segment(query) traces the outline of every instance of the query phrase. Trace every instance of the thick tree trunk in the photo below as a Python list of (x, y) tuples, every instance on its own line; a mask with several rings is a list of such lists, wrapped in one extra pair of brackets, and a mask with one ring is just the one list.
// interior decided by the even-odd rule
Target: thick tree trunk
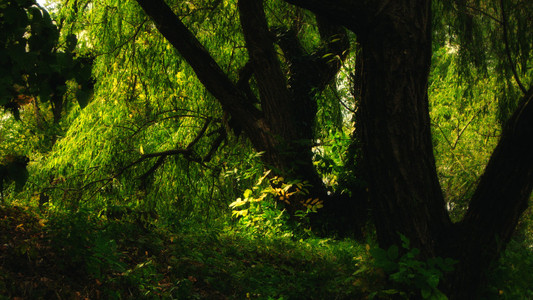
[(425, 256), (433, 256), (439, 245), (438, 237), (444, 235), (451, 224), (445, 208), (445, 204), (437, 177), (432, 145), (428, 106), (427, 85), (431, 55), (431, 37), (430, 0), (396, 2), (390, 5), (391, 14), (386, 14), (378, 19), (377, 25), (358, 37), (362, 46), (363, 64), (361, 110), (362, 139), (370, 197), (372, 202), (379, 244), (386, 247), (392, 244), (400, 244), (398, 232), (411, 239), (413, 246), (420, 248)]
[(423, 257), (452, 257), (458, 261), (455, 272), (450, 273), (442, 285), (452, 299), (474, 299), (488, 268), (498, 257), (511, 237), (521, 215), (527, 207), (533, 184), (533, 104), (531, 91), (525, 97), (520, 108), (511, 119), (506, 127), (472, 199), (467, 214), (462, 222), (452, 225), (446, 211), (436, 173), (431, 141), (427, 94), (427, 80), (431, 54), (430, 1), (410, 1), (418, 3), (409, 6), (401, 4), (391, 10), (403, 17), (399, 24), (393, 15), (378, 21), (379, 25), (359, 36), (363, 50), (363, 81), (361, 109), (361, 120), (364, 156), (379, 243), (383, 247), (399, 244), (398, 233), (405, 234), (411, 241), (413, 246), (422, 250)]
[(363, 57), (361, 111), (362, 140), (369, 191), (379, 242), (382, 247), (400, 243), (399, 234), (407, 236), (411, 240), (411, 245), (420, 249), (423, 258), (438, 256), (458, 259), (455, 271), (446, 277), (442, 286), (451, 299), (475, 299), (488, 267), (496, 260), (511, 237), (519, 218), (527, 206), (533, 186), (533, 90), (529, 90), (518, 109), (504, 129), (502, 137), (489, 162), (471, 202), (464, 220), (457, 224), (452, 224), (445, 209), (443, 197), (437, 178), (431, 142), (427, 92), (427, 84), (431, 55), (431, 0), (379, 1), (285, 0), (337, 21), (356, 33), (361, 44)]
[[(274, 147), (267, 148), (259, 144), (254, 145), (258, 151), (265, 151), (265, 162), (274, 169), (276, 174), (285, 176), (287, 178), (305, 181), (310, 185), (309, 194), (294, 198), (286, 208), (292, 213), (298, 210), (306, 210), (302, 202), (309, 198), (318, 198), (324, 200), (328, 198), (321, 178), (314, 167), (312, 148), (314, 141), (314, 126), (317, 109), (315, 94), (334, 78), (340, 67), (340, 62), (333, 62), (323, 57), (326, 53), (337, 55), (341, 61), (345, 58), (349, 45), (345, 30), (326, 21), (318, 20), (321, 36), (326, 46), (313, 55), (306, 54), (295, 33), (289, 29), (277, 28), (276, 36), (268, 26), (262, 1), (252, 0), (241, 0), (238, 2), (241, 23), (250, 61), (257, 86), (262, 111), (270, 130), (271, 140), (267, 142)], [(289, 70), (287, 77), (282, 69), (278, 53), (275, 49), (274, 44), (280, 45)]]
[[(263, 6), (263, 1), (249, 0), (240, 0), (238, 3), (241, 23), (252, 69), (257, 85), (261, 108), (265, 121), (269, 128), (268, 139), (260, 143), (255, 143), (254, 147), (259, 151), (264, 151), (265, 162), (274, 169), (275, 173), (294, 179), (306, 180), (315, 187), (315, 191), (319, 193), (323, 186), (312, 164), (312, 158), (311, 147), (313, 140), (312, 128), (316, 112), (305, 115), (304, 120), (299, 122), (299, 115), (293, 104), (294, 96), (288, 86), (287, 79), (283, 71), (274, 45), (275, 39), (268, 26)], [(295, 210), (302, 207), (296, 203), (289, 205), (289, 210)], [(247, 132), (248, 135), (256, 135), (256, 132)], [(309, 105), (314, 99), (307, 99)], [(301, 125), (306, 122), (306, 126)]]

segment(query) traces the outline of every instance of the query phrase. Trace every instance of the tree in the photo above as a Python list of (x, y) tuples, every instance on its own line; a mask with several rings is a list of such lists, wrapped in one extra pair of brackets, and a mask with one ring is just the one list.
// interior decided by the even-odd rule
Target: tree
[[(358, 103), (356, 146), (362, 146), (364, 177), (368, 182), (374, 220), (380, 245), (385, 248), (401, 242), (400, 236), (405, 235), (414, 247), (420, 248), (423, 258), (440, 256), (458, 259), (456, 269), (442, 285), (452, 298), (471, 298), (482, 281), (482, 274), (503, 250), (528, 202), (533, 184), (531, 147), (532, 125), (531, 90), (518, 78), (527, 72), (532, 38), (527, 28), (531, 23), (531, 5), (526, 1), (477, 1), (434, 2), (421, 0), (401, 1), (340, 1), (286, 0), (317, 14), (316, 26), (323, 44), (312, 52), (305, 48), (298, 32), (298, 18), (293, 17), (290, 26), (270, 28), (272, 7), (282, 2), (241, 0), (238, 5), (240, 24), (248, 59), (238, 74), (230, 74), (215, 61), (214, 49), (207, 50), (199, 41), (198, 24), (178, 5), (163, 1), (137, 1), (159, 30), (195, 72), (201, 82), (220, 104), (225, 113), (223, 117), (236, 133), (242, 129), (257, 151), (264, 152), (264, 161), (280, 175), (307, 181), (313, 184), (312, 197), (327, 198), (321, 180), (313, 166), (311, 149), (314, 138), (312, 127), (316, 113), (316, 95), (329, 82), (333, 80), (348, 47), (343, 27), (355, 34), (359, 49), (355, 66), (355, 96)], [(428, 110), (428, 81), (434, 38), (446, 41), (457, 39), (465, 75), (470, 67), (501, 74), (509, 91), (519, 85), (523, 95), (515, 99), (512, 92), (500, 100), (505, 110), (514, 107), (515, 112), (506, 123), (500, 140), (471, 200), (464, 218), (456, 224), (450, 220), (436, 172)], [(145, 17), (131, 37), (111, 38), (109, 54), (130, 40), (147, 45), (147, 40), (135, 41), (137, 33), (143, 29), (150, 32), (156, 28)], [(477, 45), (486, 33), (494, 34), (498, 55), (487, 58), (486, 45)], [(474, 12), (493, 20), (492, 26), (476, 27)], [(205, 3), (198, 1), (203, 11), (212, 12), (225, 2)], [(121, 4), (105, 7), (102, 20), (107, 19)], [(521, 69), (513, 71), (513, 56), (519, 58)], [(130, 75), (132, 96), (136, 90), (136, 77)], [(293, 6), (284, 6), (281, 10), (301, 12)], [(159, 161), (144, 174), (151, 174), (160, 165)], [(523, 14), (522, 19), (508, 20), (511, 12), (515, 16)], [(205, 122), (200, 133), (205, 133), (209, 123)], [(156, 152), (143, 157), (154, 159)], [(79, 7), (87, 8), (87, 2), (82, 2)], [(299, 209), (297, 201), (290, 209)], [(184, 66), (172, 61), (176, 68)], [(442, 22), (446, 30), (437, 27)], [(508, 38), (516, 35), (517, 41)]]
[[(251, 142), (256, 151), (261, 152), (263, 162), (279, 176), (308, 183), (310, 186), (308, 194), (294, 196), (290, 203), (284, 203), (287, 210), (292, 215), (299, 210), (305, 210), (304, 202), (310, 199), (324, 199), (324, 208), (312, 220), (318, 225), (329, 221), (329, 228), (339, 232), (350, 232), (360, 236), (360, 229), (366, 221), (366, 204), (363, 198), (357, 198), (355, 202), (345, 197), (328, 197), (324, 185), (313, 164), (314, 126), (317, 110), (316, 95), (326, 87), (335, 77), (342, 63), (348, 55), (349, 45), (347, 34), (342, 28), (323, 18), (317, 17), (316, 24), (322, 44), (319, 48), (310, 53), (306, 51), (298, 36), (298, 18), (293, 19), (290, 27), (269, 28), (262, 1), (244, 1), (238, 2), (240, 20), (249, 60), (240, 71), (236, 84), (220, 68), (209, 53), (174, 13), (164, 1), (137, 1), (155, 23), (158, 29), (177, 50), (192, 68), (204, 86), (220, 103), (226, 113), (230, 115), (238, 131), (242, 129)], [(346, 220), (354, 220), (347, 230), (346, 223), (338, 222), (339, 218)], [(274, 47), (279, 46), (282, 52), (282, 60)], [(363, 193), (362, 188), (358, 186), (356, 192)], [(251, 89), (252, 79), (255, 84)]]
[(67, 35), (60, 43), (59, 29), (53, 22), (48, 12), (33, 1), (28, 1), (7, 1), (0, 6), (1, 11), (5, 16), (0, 23), (2, 48), (0, 48), (0, 68), (3, 72), (0, 82), (0, 104), (13, 113), (16, 119), (19, 115), (19, 108), (23, 105), (34, 101), (36, 97), (43, 103), (49, 102), (52, 110), (54, 123), (58, 123), (66, 105), (65, 93), (67, 92), (67, 81), (75, 79), (80, 87), (76, 90), (78, 102), (82, 108), (87, 105), (93, 86), (91, 78), (91, 68), (92, 60), (87, 57), (81, 57), (74, 52), (77, 41), (76, 36), (72, 34)]
[[(59, 30), (52, 20), (48, 12), (37, 4), (34, 0), (4, 1), (0, 4), (0, 13), (2, 17), (0, 24), (0, 107), (10, 111), (16, 120), (20, 120), (20, 109), (24, 106), (32, 105), (38, 129), (43, 130), (48, 128), (41, 123), (46, 123), (46, 119), (41, 114), (39, 106), (49, 104), (52, 112), (53, 124), (57, 125), (67, 106), (67, 82), (75, 80), (78, 86), (76, 90), (78, 104), (83, 108), (88, 102), (92, 92), (93, 84), (91, 77), (91, 68), (92, 60), (86, 57), (81, 57), (74, 52), (77, 41), (75, 35), (70, 34), (60, 43)], [(0, 151), (0, 191), (3, 202), (4, 183), (15, 181), (15, 190), (20, 191), (29, 177), (26, 167), (29, 161), (28, 157), (11, 149), (9, 145), (7, 151)], [(55, 134), (50, 139), (52, 145), (55, 141)], [(16, 141), (22, 145), (23, 137)]]
[[(382, 247), (400, 243), (400, 234), (405, 235), (424, 257), (450, 257), (458, 260), (455, 270), (442, 285), (452, 299), (472, 298), (483, 280), (483, 274), (504, 248), (528, 203), (533, 186), (533, 153), (530, 141), (533, 136), (533, 89), (524, 89), (524, 93), (515, 112), (506, 123), (501, 138), (479, 183), (463, 220), (457, 223), (451, 223), (436, 172), (432, 145), (427, 90), (432, 51), (432, 2), (427, 0), (395, 1), (338, 1), (286, 0), (291, 3), (314, 12), (319, 18), (319, 27), (331, 29), (322, 35), (326, 41), (335, 35), (345, 36), (341, 29), (331, 24), (339, 24), (356, 34), (361, 49), (360, 90), (360, 115), (359, 120), (366, 178), (379, 242)], [(192, 67), (202, 82), (243, 129), (258, 151), (264, 151), (266, 161), (284, 172), (309, 180), (315, 187), (322, 186), (311, 164), (309, 124), (314, 116), (312, 91), (322, 88), (334, 75), (338, 66), (326, 63), (318, 56), (299, 66), (295, 58), (299, 58), (298, 45), (291, 37), (290, 32), (277, 41), (287, 61), (292, 62), (290, 71), (296, 74), (287, 82), (283, 76), (269, 31), (261, 1), (239, 1), (241, 24), (251, 63), (251, 73), (243, 70), (239, 86), (229, 79), (188, 29), (164, 2), (137, 0), (159, 29)], [(252, 72), (257, 84), (258, 100), (244, 90)], [(342, 43), (327, 44), (341, 59), (346, 48)], [(309, 76), (297, 77), (296, 69), (313, 66), (305, 71)], [(303, 164), (297, 165), (290, 162), (297, 156), (305, 158)], [(308, 113), (297, 114), (305, 105), (312, 107)], [(280, 151), (280, 145), (289, 145), (289, 151)], [(260, 100), (260, 110), (254, 106)], [(284, 45), (284, 38), (291, 42)]]
[[(208, 91), (219, 101), (224, 109), (235, 121), (238, 127), (243, 129), (257, 151), (262, 152), (265, 163), (282, 175), (309, 182), (312, 187), (311, 196), (324, 198), (326, 194), (321, 180), (313, 166), (312, 159), (313, 124), (317, 110), (314, 95), (325, 88), (334, 77), (347, 54), (348, 46), (347, 36), (343, 29), (325, 20), (318, 18), (317, 23), (324, 46), (311, 54), (306, 54), (298, 39), (294, 28), (276, 28), (276, 35), (269, 30), (262, 1), (239, 1), (239, 10), (242, 29), (249, 57), (249, 61), (241, 71), (238, 83), (233, 83), (217, 64), (209, 54), (164, 1), (137, 1), (154, 21), (159, 30), (178, 51), (191, 66)], [(275, 47), (275, 42), (281, 48), (288, 67), (288, 78), (284, 75)], [(256, 83), (258, 95), (254, 94), (248, 84), (253, 75)], [(293, 212), (302, 207), (300, 203), (295, 202), (287, 207)], [(260, 103), (259, 110), (253, 103)]]
[(373, 1), (371, 5), (364, 1), (335, 2), (331, 1), (307, 1), (291, 0), (290, 2), (337, 21), (356, 34), (361, 45), (363, 61), (361, 99), (361, 115), (362, 139), (370, 197), (379, 241), (382, 247), (400, 243), (398, 233), (405, 234), (427, 257), (442, 256), (456, 258), (459, 262), (454, 271), (443, 284), (452, 299), (473, 298), (490, 263), (496, 259), (510, 238), (521, 214), (527, 208), (533, 185), (533, 153), (530, 141), (533, 136), (533, 89), (529, 89), (523, 96), (517, 109), (505, 126), (500, 141), (491, 158), (472, 198), (467, 213), (461, 222), (453, 224), (449, 219), (436, 173), (430, 136), (430, 122), (428, 114), (427, 79), (430, 65), (432, 28), (431, 23), (431, 1)]

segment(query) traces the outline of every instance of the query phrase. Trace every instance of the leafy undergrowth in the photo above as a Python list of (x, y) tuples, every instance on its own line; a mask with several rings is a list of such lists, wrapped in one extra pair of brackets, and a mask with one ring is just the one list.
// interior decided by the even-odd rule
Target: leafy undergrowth
[(297, 241), (285, 238), (261, 238), (234, 233), (230, 230), (198, 229), (177, 232), (124, 221), (103, 221), (86, 213), (78, 213), (71, 215), (57, 215), (44, 220), (20, 207), (0, 207), (0, 295), (0, 299), (270, 299), (359, 299), (364, 297), (360, 288), (355, 285), (356, 257), (359, 250), (352, 242), (338, 242), (321, 239), (313, 239)]
[[(183, 226), (177, 231), (140, 220), (106, 220), (88, 212), (79, 212), (71, 214), (54, 214), (42, 218), (28, 208), (0, 206), (0, 299), (253, 299), (387, 299), (392, 296), (407, 299), (426, 294), (432, 299), (440, 299), (426, 287), (434, 287), (436, 269), (425, 263), (408, 257), (415, 250), (410, 250), (403, 256), (396, 255), (396, 248), (381, 250), (349, 240), (342, 241), (314, 238), (299, 239), (282, 235), (268, 235), (263, 237), (234, 227), (225, 227), (216, 224), (208, 229), (198, 224)], [(483, 299), (529, 299), (533, 294), (530, 284), (533, 278), (530, 271), (533, 261), (531, 249), (513, 241), (498, 265), (489, 276), (490, 282)], [(394, 267), (389, 272), (385, 266)]]

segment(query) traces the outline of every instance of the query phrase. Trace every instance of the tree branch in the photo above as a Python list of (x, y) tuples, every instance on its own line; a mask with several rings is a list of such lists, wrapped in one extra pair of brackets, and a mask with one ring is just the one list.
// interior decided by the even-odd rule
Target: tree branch
[(219, 134), (218, 135), (211, 145), (209, 152), (206, 154), (202, 160), (202, 162), (209, 162), (212, 158), (215, 153), (219, 148), (222, 143), (226, 138), (227, 137), (227, 133), (224, 127), (221, 127), (215, 132)]
[(322, 90), (336, 75), (347, 56), (350, 45), (347, 33), (345, 29), (337, 25), (322, 17), (318, 16), (316, 17), (319, 31), (321, 38), (324, 43), (324, 47), (315, 53), (315, 68), (320, 70), (317, 75), (317, 79), (315, 84), (316, 88)]
[(146, 13), (147, 15), (151, 17), (161, 34), (174, 46), (195, 72), (199, 79), (205, 87), (221, 104), (224, 109), (244, 123), (244, 127), (253, 127), (255, 122), (259, 119), (261, 115), (260, 111), (253, 106), (252, 102), (247, 99), (243, 92), (238, 89), (203, 46), (172, 11), (170, 7), (162, 0), (136, 0)]
[[(478, 241), (484, 237), (479, 245), (494, 245), (503, 240), (502, 246), (509, 239), (522, 213), (527, 207), (533, 188), (533, 146), (531, 142), (533, 138), (533, 88), (530, 88), (522, 99), (521, 104), (507, 123), (502, 133), (501, 138), (491, 157), (483, 175), (470, 203), (468, 210), (463, 221), (465, 240), (476, 238)], [(485, 236), (489, 233), (493, 233), (497, 236)], [(496, 245), (499, 250), (500, 246)]]
[(195, 138), (189, 144), (186, 149), (191, 150), (194, 145), (204, 136), (207, 129), (212, 119), (208, 118), (199, 132)]
[(363, 34), (367, 30), (372, 19), (379, 15), (385, 8), (391, 0), (285, 0), (286, 2), (309, 10), (318, 15), (326, 18), (333, 22), (334, 22), (343, 26), (357, 34)]

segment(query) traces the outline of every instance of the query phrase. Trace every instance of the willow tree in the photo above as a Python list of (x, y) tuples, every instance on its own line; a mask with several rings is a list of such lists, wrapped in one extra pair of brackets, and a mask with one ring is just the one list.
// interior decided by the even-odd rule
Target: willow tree
[[(229, 160), (214, 152), (222, 145), (226, 130), (232, 129), (237, 137), (241, 131), (249, 139), (236, 147), (248, 149), (250, 143), (273, 172), (286, 178), (312, 183), (310, 195), (287, 204), (288, 211), (294, 212), (305, 207), (298, 201), (326, 197), (326, 190), (314, 166), (312, 149), (317, 139), (317, 133), (324, 130), (315, 126), (315, 119), (319, 109), (318, 96), (323, 99), (321, 92), (331, 83), (348, 54), (348, 38), (343, 28), (303, 10), (282, 2), (256, 6), (237, 5), (236, 1), (216, 2), (205, 1), (183, 2), (148, 2), (148, 6), (156, 9), (163, 3), (163, 23), (173, 28), (160, 36), (149, 16), (133, 1), (96, 1), (65, 1), (58, 23), (64, 24), (63, 33), (78, 32), (81, 45), (79, 50), (96, 56), (93, 74), (98, 81), (96, 99), (112, 99), (133, 107), (133, 103), (145, 106), (146, 110), (129, 108), (141, 123), (157, 124), (171, 130), (173, 139), (128, 147), (134, 155), (141, 156), (139, 164), (131, 164), (132, 168), (147, 169), (139, 176), (150, 180), (173, 162), (166, 157), (176, 157), (201, 164), (208, 164), (219, 170), (227, 167)], [(197, 136), (199, 142), (190, 147), (186, 143)], [(187, 117), (178, 117), (183, 111), (187, 111)], [(143, 125), (141, 132), (152, 130)], [(340, 211), (353, 212), (340, 207)]]
[[(359, 127), (365, 170), (379, 243), (384, 247), (400, 243), (400, 234), (406, 235), (425, 257), (445, 256), (459, 260), (455, 270), (442, 285), (453, 299), (467, 299), (475, 294), (489, 265), (497, 258), (509, 240), (521, 215), (527, 207), (533, 186), (533, 154), (531, 142), (533, 135), (533, 90), (516, 79), (523, 91), (516, 110), (505, 124), (500, 140), (479, 182), (464, 218), (459, 223), (452, 223), (448, 214), (436, 171), (428, 109), (428, 77), (432, 55), (432, 4), (430, 0), (374, 1), (285, 0), (316, 14), (318, 27), (328, 50), (342, 59), (346, 47), (345, 34), (339, 25), (356, 34), (360, 49), (361, 68), (357, 70), (360, 104)], [(312, 167), (309, 140), (313, 140), (308, 127), (316, 113), (313, 95), (332, 79), (338, 67), (319, 55), (309, 56), (302, 55), (301, 47), (290, 31), (276, 37), (269, 28), (262, 1), (242, 0), (238, 4), (241, 25), (249, 57), (249, 69), (244, 69), (236, 83), (230, 80), (192, 33), (164, 1), (136, 0), (161, 32), (191, 66), (208, 91), (215, 96), (225, 110), (241, 126), (256, 149), (264, 152), (268, 163), (294, 176), (307, 179), (316, 186), (322, 185)], [(452, 10), (473, 11), (498, 14), (498, 29), (508, 41), (510, 23), (506, 15), (506, 5), (520, 5), (525, 14), (531, 14), (531, 5), (525, 2), (503, 1), (457, 1)], [(457, 32), (464, 32), (473, 28), (469, 12), (465, 15)], [(531, 18), (526, 16), (519, 30), (526, 31), (531, 27)], [(248, 83), (252, 75), (257, 85), (256, 94), (250, 92)], [(532, 46), (530, 40), (521, 42), (520, 50)], [(511, 49), (506, 45), (506, 57), (510, 58)], [(276, 52), (275, 43), (283, 51), (282, 55)], [(281, 67), (282, 63), (287, 63), (287, 72)], [(475, 37), (467, 32), (463, 37)], [(511, 66), (513, 60), (504, 62)]]
[[(262, 1), (242, 1), (238, 3), (239, 17), (248, 55), (248, 61), (242, 69), (236, 82), (232, 81), (198, 40), (164, 1), (137, 1), (154, 22), (158, 29), (177, 50), (193, 69), (204, 86), (220, 103), (225, 112), (231, 116), (236, 127), (243, 130), (256, 150), (263, 153), (262, 157), (265, 163), (278, 174), (311, 183), (311, 197), (325, 198), (326, 194), (322, 182), (313, 165), (311, 148), (314, 140), (314, 122), (317, 111), (315, 95), (322, 90), (334, 78), (348, 52), (348, 38), (344, 29), (323, 18), (317, 17), (316, 22), (322, 46), (311, 53), (306, 52), (299, 39), (297, 29), (297, 18), (287, 27), (270, 28), (267, 19)], [(291, 212), (303, 207), (296, 201), (287, 206)], [(275, 48), (281, 48), (283, 61)]]

